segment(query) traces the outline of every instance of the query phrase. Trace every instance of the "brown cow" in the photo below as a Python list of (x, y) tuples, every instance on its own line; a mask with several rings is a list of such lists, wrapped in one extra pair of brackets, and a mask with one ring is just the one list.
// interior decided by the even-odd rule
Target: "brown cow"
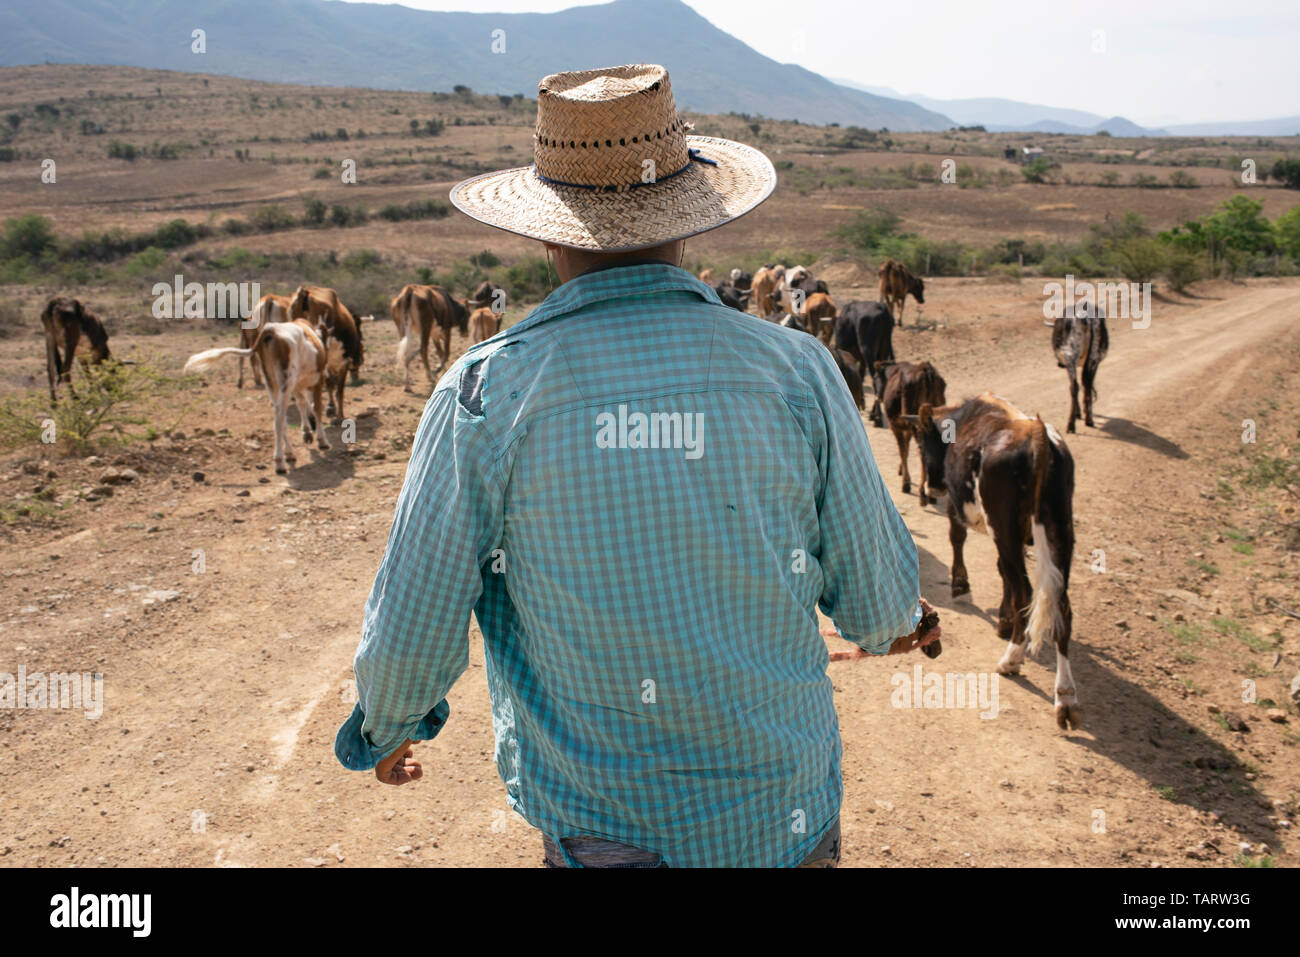
[[(457, 299), (440, 286), (409, 284), (390, 302), (390, 310), (401, 337), (398, 347), (398, 362), (405, 374), (405, 390), (411, 391), (409, 366), (417, 356), (422, 359), (430, 383), (434, 383), (436, 375), (442, 371), (449, 359), (452, 325), (456, 326), (463, 335), (469, 335), (470, 301)], [(441, 331), (437, 345), (440, 361), (437, 372), (431, 371), (428, 356), (428, 346), (435, 326)], [(413, 346), (411, 336), (418, 330), (420, 338), (418, 352)]]
[(321, 451), (331, 448), (323, 430), (322, 393), (327, 367), (326, 348), (310, 322), (299, 319), (286, 322), (270, 321), (256, 331), (251, 348), (213, 348), (191, 356), (183, 368), (186, 373), (203, 371), (228, 355), (238, 355), (262, 366), (267, 390), (273, 407), (275, 442), (274, 463), (277, 474), (287, 474), (287, 463), (297, 463), (288, 440), (287, 415), (288, 402), (291, 398), (298, 407), (304, 444), (310, 445), (314, 437)]
[[(907, 362), (878, 361), (874, 369), (873, 382), (875, 393), (879, 397), (884, 422), (891, 430), (897, 442), (900, 458), (899, 473), (902, 478), (902, 490), (905, 495), (911, 492), (911, 477), (907, 461), (910, 442), (915, 433), (913, 428), (904, 417), (918, 414), (923, 405), (937, 407), (945, 404), (946, 382), (929, 362), (915, 364)], [(922, 506), (936, 500), (927, 496), (925, 464), (919, 442), (918, 453), (921, 468), (919, 486), (919, 493)]]
[(839, 314), (836, 305), (828, 294), (818, 292), (810, 295), (805, 299), (803, 314), (806, 330), (821, 340), (829, 348), (832, 342), (835, 321)]
[(754, 273), (751, 284), (751, 293), (750, 302), (755, 304), (760, 317), (766, 318), (779, 311), (773, 300), (773, 296), (777, 291), (785, 273), (785, 267), (782, 265), (765, 266)]
[[(953, 548), (952, 591), (954, 598), (971, 590), (962, 554), (968, 527), (987, 531), (994, 540), (1003, 587), (997, 634), (1010, 640), (996, 670), (1001, 674), (1018, 674), (1024, 655), (1026, 634), (1031, 655), (1046, 640), (1056, 644), (1055, 716), (1058, 726), (1076, 728), (1080, 722), (1077, 690), (1067, 657), (1073, 617), (1067, 592), (1074, 542), (1072, 511), (1074, 468), (1072, 457), (1059, 433), (1039, 417), (1030, 418), (1001, 397), (987, 393), (958, 405), (934, 408), (926, 403), (916, 416), (903, 416), (916, 428), (931, 491), (946, 491), (951, 543)], [(1032, 590), (1025, 562), (1025, 546), (1032, 541), (1038, 573)]]
[[(56, 389), (59, 382), (68, 382), (70, 391), (73, 359), (82, 335), (86, 335), (91, 351), (90, 362), (99, 363), (110, 358), (107, 333), (98, 317), (78, 300), (70, 297), (55, 297), (48, 302), (41, 315), (47, 354), (47, 372), (51, 401), (57, 401)], [(60, 341), (65, 349), (60, 354)]]
[(327, 368), (326, 387), (328, 398), (326, 414), (344, 418), (344, 393), (348, 375), (352, 373), (355, 382), (355, 373), (365, 360), (359, 325), (332, 288), (316, 286), (299, 286), (293, 297), (290, 310), (293, 319), (305, 319), (311, 323), (324, 343), (327, 354)]
[(714, 274), (712, 268), (706, 268), (699, 273), (698, 276), (699, 280), (711, 286), (714, 284)]
[(903, 311), (906, 295), (912, 295), (920, 305), (924, 303), (924, 283), (922, 279), (913, 275), (905, 265), (893, 259), (888, 259), (879, 267), (878, 274), (879, 283), (878, 298), (897, 318), (897, 323), (901, 328)]
[(481, 306), (473, 311), (468, 319), (471, 332), (471, 338), (474, 343), (485, 341), (495, 335), (499, 330), (501, 318), (491, 307)]
[[(239, 349), (251, 349), (261, 328), (269, 322), (292, 322), (291, 309), (292, 301), (291, 297), (274, 294), (266, 294), (260, 299), (247, 319), (240, 322)], [(263, 387), (260, 361), (248, 359), (256, 387)], [(247, 356), (240, 354), (237, 387), (242, 389), (244, 382), (244, 367)]]
[(831, 348), (831, 354), (857, 406), (861, 410), (865, 408), (865, 397), (863, 387), (863, 376), (861, 370), (849, 353), (843, 350)]

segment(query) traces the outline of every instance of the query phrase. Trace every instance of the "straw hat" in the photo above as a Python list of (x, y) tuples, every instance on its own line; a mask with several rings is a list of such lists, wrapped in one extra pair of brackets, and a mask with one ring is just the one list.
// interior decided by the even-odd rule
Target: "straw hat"
[(533, 165), (475, 176), (452, 187), (450, 202), (475, 220), (534, 239), (586, 250), (627, 251), (656, 245), (714, 229), (750, 211), (770, 195), (777, 181), (773, 165), (762, 152), (730, 140), (686, 135), (691, 127), (677, 113), (667, 71), (660, 65), (635, 64), (548, 75), (539, 84)]

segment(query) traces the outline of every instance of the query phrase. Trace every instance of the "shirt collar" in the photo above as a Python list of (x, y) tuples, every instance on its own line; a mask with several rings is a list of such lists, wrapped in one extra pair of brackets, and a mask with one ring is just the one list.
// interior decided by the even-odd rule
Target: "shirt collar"
[(713, 288), (685, 270), (665, 263), (650, 262), (642, 264), (617, 265), (586, 272), (564, 283), (554, 291), (525, 318), (510, 328), (512, 333), (524, 331), (553, 318), (574, 312), (594, 303), (625, 297), (649, 296), (672, 291), (692, 291), (709, 303), (723, 305)]

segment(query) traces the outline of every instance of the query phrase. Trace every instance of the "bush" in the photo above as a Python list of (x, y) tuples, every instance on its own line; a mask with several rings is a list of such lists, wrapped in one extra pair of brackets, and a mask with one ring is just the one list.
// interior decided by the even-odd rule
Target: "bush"
[(330, 222), (336, 227), (346, 227), (364, 224), (368, 218), (367, 211), (361, 207), (350, 208), (340, 204), (334, 204), (330, 211)]
[(399, 221), (429, 218), (445, 218), (449, 212), (449, 205), (437, 200), (429, 199), (422, 201), (414, 201), (404, 205), (392, 204), (387, 204), (377, 212), (380, 217), (390, 221)]
[(263, 205), (255, 210), (250, 219), (252, 228), (258, 231), (266, 232), (289, 228), (296, 224), (291, 214), (278, 204)]
[(328, 207), (323, 201), (313, 198), (309, 198), (305, 200), (305, 209), (303, 217), (303, 222), (305, 225), (316, 226), (323, 224), (325, 219)]
[(1300, 159), (1294, 158), (1283, 158), (1277, 160), (1274, 164), (1271, 171), (1272, 178), (1284, 184), (1289, 189), (1300, 189)]
[(901, 217), (891, 211), (881, 208), (875, 208), (858, 213), (851, 222), (834, 230), (832, 234), (857, 251), (869, 254), (875, 251), (885, 239), (898, 235)]
[(1124, 239), (1114, 243), (1111, 248), (1111, 260), (1125, 278), (1131, 282), (1144, 283), (1150, 281), (1166, 267), (1166, 255), (1165, 248), (1158, 240), (1146, 237)]
[(133, 145), (114, 139), (109, 142), (107, 149), (107, 155), (111, 158), (117, 158), (134, 161), (139, 153)]
[(190, 223), (183, 219), (175, 219), (158, 227), (155, 231), (155, 240), (157, 245), (165, 250), (191, 244), (197, 239), (196, 229)]
[(1047, 175), (1051, 168), (1050, 162), (1046, 159), (1042, 157), (1038, 157), (1030, 163), (1022, 167), (1022, 175), (1028, 182), (1035, 183), (1045, 183), (1047, 180)]
[(124, 444), (148, 437), (153, 430), (140, 407), (149, 399), (187, 386), (196, 380), (165, 374), (151, 361), (139, 360), (130, 366), (111, 359), (101, 364), (78, 365), (73, 375), (76, 395), (64, 385), (52, 410), (44, 397), (28, 395), (0, 402), (0, 437), (7, 446), (42, 443), (45, 419), (53, 419), (56, 443), (73, 452), (82, 453), (100, 444)]
[(1192, 283), (1202, 278), (1204, 271), (1202, 257), (1190, 250), (1173, 248), (1166, 251), (1164, 267), (1161, 274), (1172, 290), (1181, 293)]
[(1280, 216), (1274, 222), (1274, 237), (1279, 249), (1291, 257), (1300, 260), (1300, 205), (1296, 205)]
[(6, 219), (3, 238), (0, 242), (0, 258), (10, 259), (21, 256), (36, 258), (55, 245), (55, 238), (48, 218), (30, 213), (21, 217)]

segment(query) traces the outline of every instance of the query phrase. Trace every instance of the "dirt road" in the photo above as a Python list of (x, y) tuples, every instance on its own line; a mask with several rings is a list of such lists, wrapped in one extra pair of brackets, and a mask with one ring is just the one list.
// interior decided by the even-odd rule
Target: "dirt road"
[[(490, 713), (477, 627), (470, 632), (470, 668), (450, 695), (451, 721), (438, 740), (416, 747), (427, 774), (417, 785), (392, 789), (338, 767), (332, 753), (334, 730), (352, 706), (347, 699), (360, 613), (384, 543), (420, 401), (403, 395), (391, 367), (392, 328), (367, 331), (367, 382), (348, 394), (359, 425), (355, 447), (305, 455), (288, 481), (270, 472), (270, 418), (264, 394), (233, 390), (234, 367), (211, 377), (177, 436), (122, 454), (141, 475), (98, 504), (80, 503), (54, 528), (17, 529), (3, 549), (0, 671), (103, 671), (105, 711), (96, 721), (68, 711), (0, 711), (0, 864), (341, 865), (538, 865), (539, 836), (509, 811), (493, 764)], [(934, 663), (920, 656), (832, 663), (845, 747), (845, 865), (1231, 865), (1242, 841), (1294, 866), (1294, 840), (1275, 820), (1295, 816), (1300, 782), (1294, 707), (1285, 726), (1240, 700), (1243, 676), (1255, 676), (1260, 697), (1281, 701), (1300, 660), (1300, 622), (1251, 608), (1260, 593), (1295, 596), (1296, 558), (1277, 551), (1234, 552), (1221, 533), (1233, 518), (1214, 491), (1225, 464), (1242, 455), (1242, 419), (1294, 433), (1298, 408), (1293, 337), (1300, 310), (1300, 282), (1213, 286), (1202, 300), (1156, 301), (1149, 330), (1113, 322), (1111, 351), (1099, 373), (1098, 429), (1067, 437), (1077, 465), (1073, 664), (1085, 717), (1081, 732), (1058, 733), (1051, 715), (1052, 652), (998, 683), (998, 717), (983, 720), (976, 709), (901, 709), (890, 706), (895, 673), (991, 671), (1003, 647), (992, 626), (1000, 593), (990, 540), (973, 534), (967, 548), (973, 595), (949, 600), (947, 519), (899, 490), (896, 447), (888, 433), (868, 428), (880, 468), (919, 545), (923, 589), (945, 616), (944, 655)], [(947, 379), (949, 400), (989, 388), (1063, 426), (1068, 402), (1065, 376), (1051, 358), (1037, 289), (955, 281), (934, 283), (923, 324), (896, 332), (899, 358), (932, 358)], [(116, 457), (48, 461), (58, 484), (90, 484)], [(41, 371), (35, 339), (0, 343), (4, 370)], [(215, 337), (196, 330), (167, 338), (166, 360), (176, 366)], [(1245, 714), (1251, 733), (1228, 732), (1208, 707)], [(9, 493), (33, 480), (15, 464), (2, 486)]]

